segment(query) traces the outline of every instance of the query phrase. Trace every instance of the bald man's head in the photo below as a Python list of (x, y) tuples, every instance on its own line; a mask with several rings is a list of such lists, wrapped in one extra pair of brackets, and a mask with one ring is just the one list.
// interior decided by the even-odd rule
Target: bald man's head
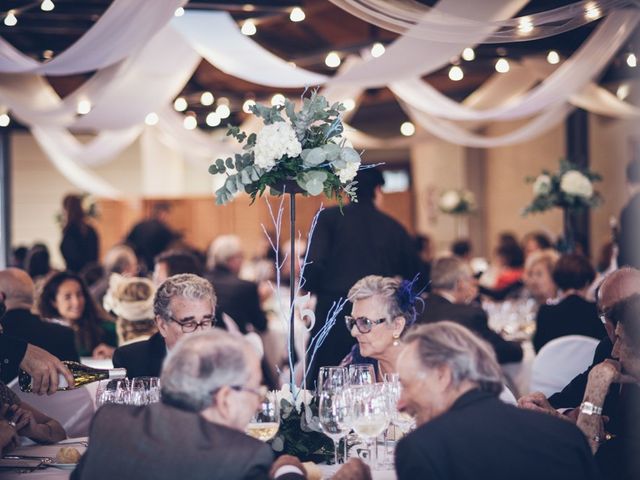
[(34, 283), (27, 273), (22, 270), (15, 268), (10, 268), (0, 271), (0, 292), (4, 293), (6, 298), (5, 303), (8, 310), (22, 308), (31, 309), (34, 301)]
[(598, 290), (597, 300), (600, 311), (604, 312), (608, 310), (615, 304), (621, 300), (629, 297), (634, 294), (640, 294), (640, 270), (629, 267), (623, 267), (613, 272), (606, 277), (601, 284)]

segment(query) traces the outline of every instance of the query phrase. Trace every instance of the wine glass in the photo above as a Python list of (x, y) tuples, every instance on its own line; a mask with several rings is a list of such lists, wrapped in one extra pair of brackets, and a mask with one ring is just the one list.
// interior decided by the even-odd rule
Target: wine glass
[(339, 440), (350, 431), (350, 417), (351, 413), (350, 398), (346, 390), (327, 389), (320, 392), (318, 396), (318, 414), (319, 422), (323, 432), (334, 442), (334, 460), (336, 466), (338, 463), (338, 456)]
[(349, 382), (351, 386), (358, 386), (371, 385), (375, 383), (376, 381), (374, 366), (371, 364), (353, 364), (349, 366), (348, 372), (349, 378)]
[[(353, 394), (353, 421), (352, 425), (354, 430), (365, 442), (369, 451), (371, 450), (371, 444), (389, 425), (389, 406), (388, 399), (384, 391), (384, 385), (371, 385), (354, 389)], [(374, 466), (369, 455), (369, 462), (370, 466)], [(377, 463), (377, 450), (376, 448), (375, 457)]]
[(325, 390), (332, 390), (345, 388), (348, 384), (348, 372), (345, 367), (331, 366), (325, 366), (320, 368), (316, 388), (318, 394)]
[(271, 440), (277, 433), (279, 428), (280, 422), (278, 403), (275, 392), (269, 392), (261, 399), (260, 404), (256, 413), (246, 428), (246, 433), (251, 436), (257, 439), (265, 442)]
[(147, 405), (149, 402), (148, 394), (149, 394), (149, 377), (135, 377), (131, 383), (130, 397), (128, 403), (131, 405), (140, 406)]

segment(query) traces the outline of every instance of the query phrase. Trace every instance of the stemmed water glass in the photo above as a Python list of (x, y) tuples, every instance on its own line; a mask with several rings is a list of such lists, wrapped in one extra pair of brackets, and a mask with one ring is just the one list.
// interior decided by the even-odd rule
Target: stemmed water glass
[(280, 423), (279, 411), (278, 404), (275, 392), (268, 392), (261, 400), (257, 411), (246, 428), (246, 433), (251, 436), (257, 439), (265, 442), (271, 440), (277, 433), (279, 429)]
[(325, 366), (320, 368), (316, 388), (318, 394), (326, 390), (334, 390), (346, 388), (349, 384), (348, 370), (344, 367), (332, 366)]
[[(388, 398), (385, 393), (383, 384), (364, 386), (352, 390), (353, 400), (353, 420), (352, 425), (354, 430), (365, 442), (370, 453), (371, 450), (371, 443), (388, 428), (390, 415)], [(369, 464), (373, 467), (370, 454), (369, 455)], [(377, 448), (375, 454), (375, 460), (377, 464)]]
[(369, 385), (375, 384), (376, 382), (375, 370), (373, 364), (351, 364), (348, 370), (349, 380), (349, 384), (353, 387)]
[(334, 446), (334, 457), (335, 465), (338, 465), (338, 456), (339, 440), (350, 432), (351, 425), (351, 408), (349, 391), (343, 388), (341, 389), (327, 389), (320, 392), (318, 398), (319, 422), (323, 432), (332, 439)]

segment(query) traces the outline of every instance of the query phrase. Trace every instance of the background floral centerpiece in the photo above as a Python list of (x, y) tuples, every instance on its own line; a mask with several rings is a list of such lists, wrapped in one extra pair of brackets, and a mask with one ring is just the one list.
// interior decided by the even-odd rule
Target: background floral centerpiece
[(286, 99), (284, 104), (269, 107), (257, 104), (251, 107), (252, 113), (262, 119), (264, 126), (260, 132), (248, 135), (237, 127), (230, 127), (227, 134), (236, 138), (243, 146), (243, 153), (225, 159), (219, 158), (209, 168), (210, 174), (227, 174), (224, 185), (216, 191), (216, 203), (223, 204), (229, 202), (237, 192), (244, 191), (254, 199), (264, 193), (268, 186), (272, 195), (280, 195), (288, 182), (295, 182), (303, 195), (319, 195), (323, 193), (329, 198), (336, 198), (341, 204), (345, 195), (352, 200), (356, 199), (354, 179), (361, 163), (360, 154), (342, 138), (343, 126), (340, 115), (346, 108), (340, 103), (329, 104), (327, 100), (313, 91), (309, 97), (303, 98), (301, 110), (296, 112), (294, 103)]
[[(96, 199), (96, 198), (86, 193), (83, 193), (79, 195), (81, 199), (81, 205), (83, 210), (86, 217), (93, 220), (98, 220), (100, 217), (100, 213)], [(65, 222), (65, 216), (63, 211), (61, 209), (55, 213), (54, 219), (56, 223), (61, 227), (63, 227)]]
[(439, 210), (445, 214), (458, 215), (463, 215), (475, 212), (477, 207), (475, 197), (471, 191), (464, 189), (450, 189), (443, 192), (440, 196), (438, 203)]

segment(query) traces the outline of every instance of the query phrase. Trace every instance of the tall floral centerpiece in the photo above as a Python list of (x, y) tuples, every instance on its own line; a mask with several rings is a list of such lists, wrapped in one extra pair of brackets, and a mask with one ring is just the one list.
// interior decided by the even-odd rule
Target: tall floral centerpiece
[(475, 196), (471, 191), (464, 189), (449, 189), (442, 192), (438, 201), (438, 208), (443, 213), (454, 216), (456, 228), (456, 236), (459, 238), (463, 236), (462, 227), (463, 226), (462, 217), (475, 212), (477, 208)]
[[(287, 99), (284, 104), (272, 106), (252, 105), (251, 112), (262, 120), (264, 126), (259, 132), (247, 134), (238, 127), (230, 127), (227, 133), (241, 143), (243, 152), (231, 157), (217, 159), (209, 168), (210, 174), (223, 174), (227, 176), (222, 187), (216, 191), (216, 203), (227, 204), (240, 192), (248, 193), (254, 201), (266, 192), (278, 196), (288, 193), (290, 201), (290, 272), (295, 272), (294, 263), (298, 256), (295, 251), (295, 195), (312, 196), (323, 195), (337, 200), (341, 206), (346, 198), (357, 202), (355, 177), (361, 166), (360, 154), (342, 137), (343, 131), (341, 115), (346, 109), (341, 103), (331, 104), (316, 92), (312, 92), (308, 97), (304, 97), (299, 110)], [(288, 353), (291, 373), (290, 381), (277, 395), (280, 411), (280, 429), (271, 442), (274, 452), (294, 455), (303, 460), (326, 460), (332, 458), (332, 441), (321, 432), (317, 416), (317, 407), (308, 391), (295, 383), (293, 367), (294, 323), (294, 308), (297, 302), (296, 296), (304, 283), (303, 276), (306, 263), (306, 255), (301, 266), (300, 279), (290, 282), (290, 296)], [(319, 333), (311, 340), (307, 353), (312, 355), (324, 340), (346, 301), (341, 298), (334, 306)], [(269, 209), (279, 237), (282, 202), (277, 216)], [(277, 272), (280, 267), (277, 248), (274, 247)], [(312, 223), (309, 242), (317, 219), (317, 213)]]
[(532, 184), (533, 200), (523, 210), (524, 215), (544, 212), (553, 208), (560, 208), (563, 212), (564, 237), (562, 246), (564, 250), (574, 251), (576, 242), (576, 218), (578, 213), (600, 205), (603, 197), (594, 189), (594, 182), (600, 181), (602, 177), (597, 173), (585, 168), (580, 167), (566, 160), (561, 160), (559, 172), (554, 173), (544, 170), (536, 177), (527, 177), (527, 182)]

